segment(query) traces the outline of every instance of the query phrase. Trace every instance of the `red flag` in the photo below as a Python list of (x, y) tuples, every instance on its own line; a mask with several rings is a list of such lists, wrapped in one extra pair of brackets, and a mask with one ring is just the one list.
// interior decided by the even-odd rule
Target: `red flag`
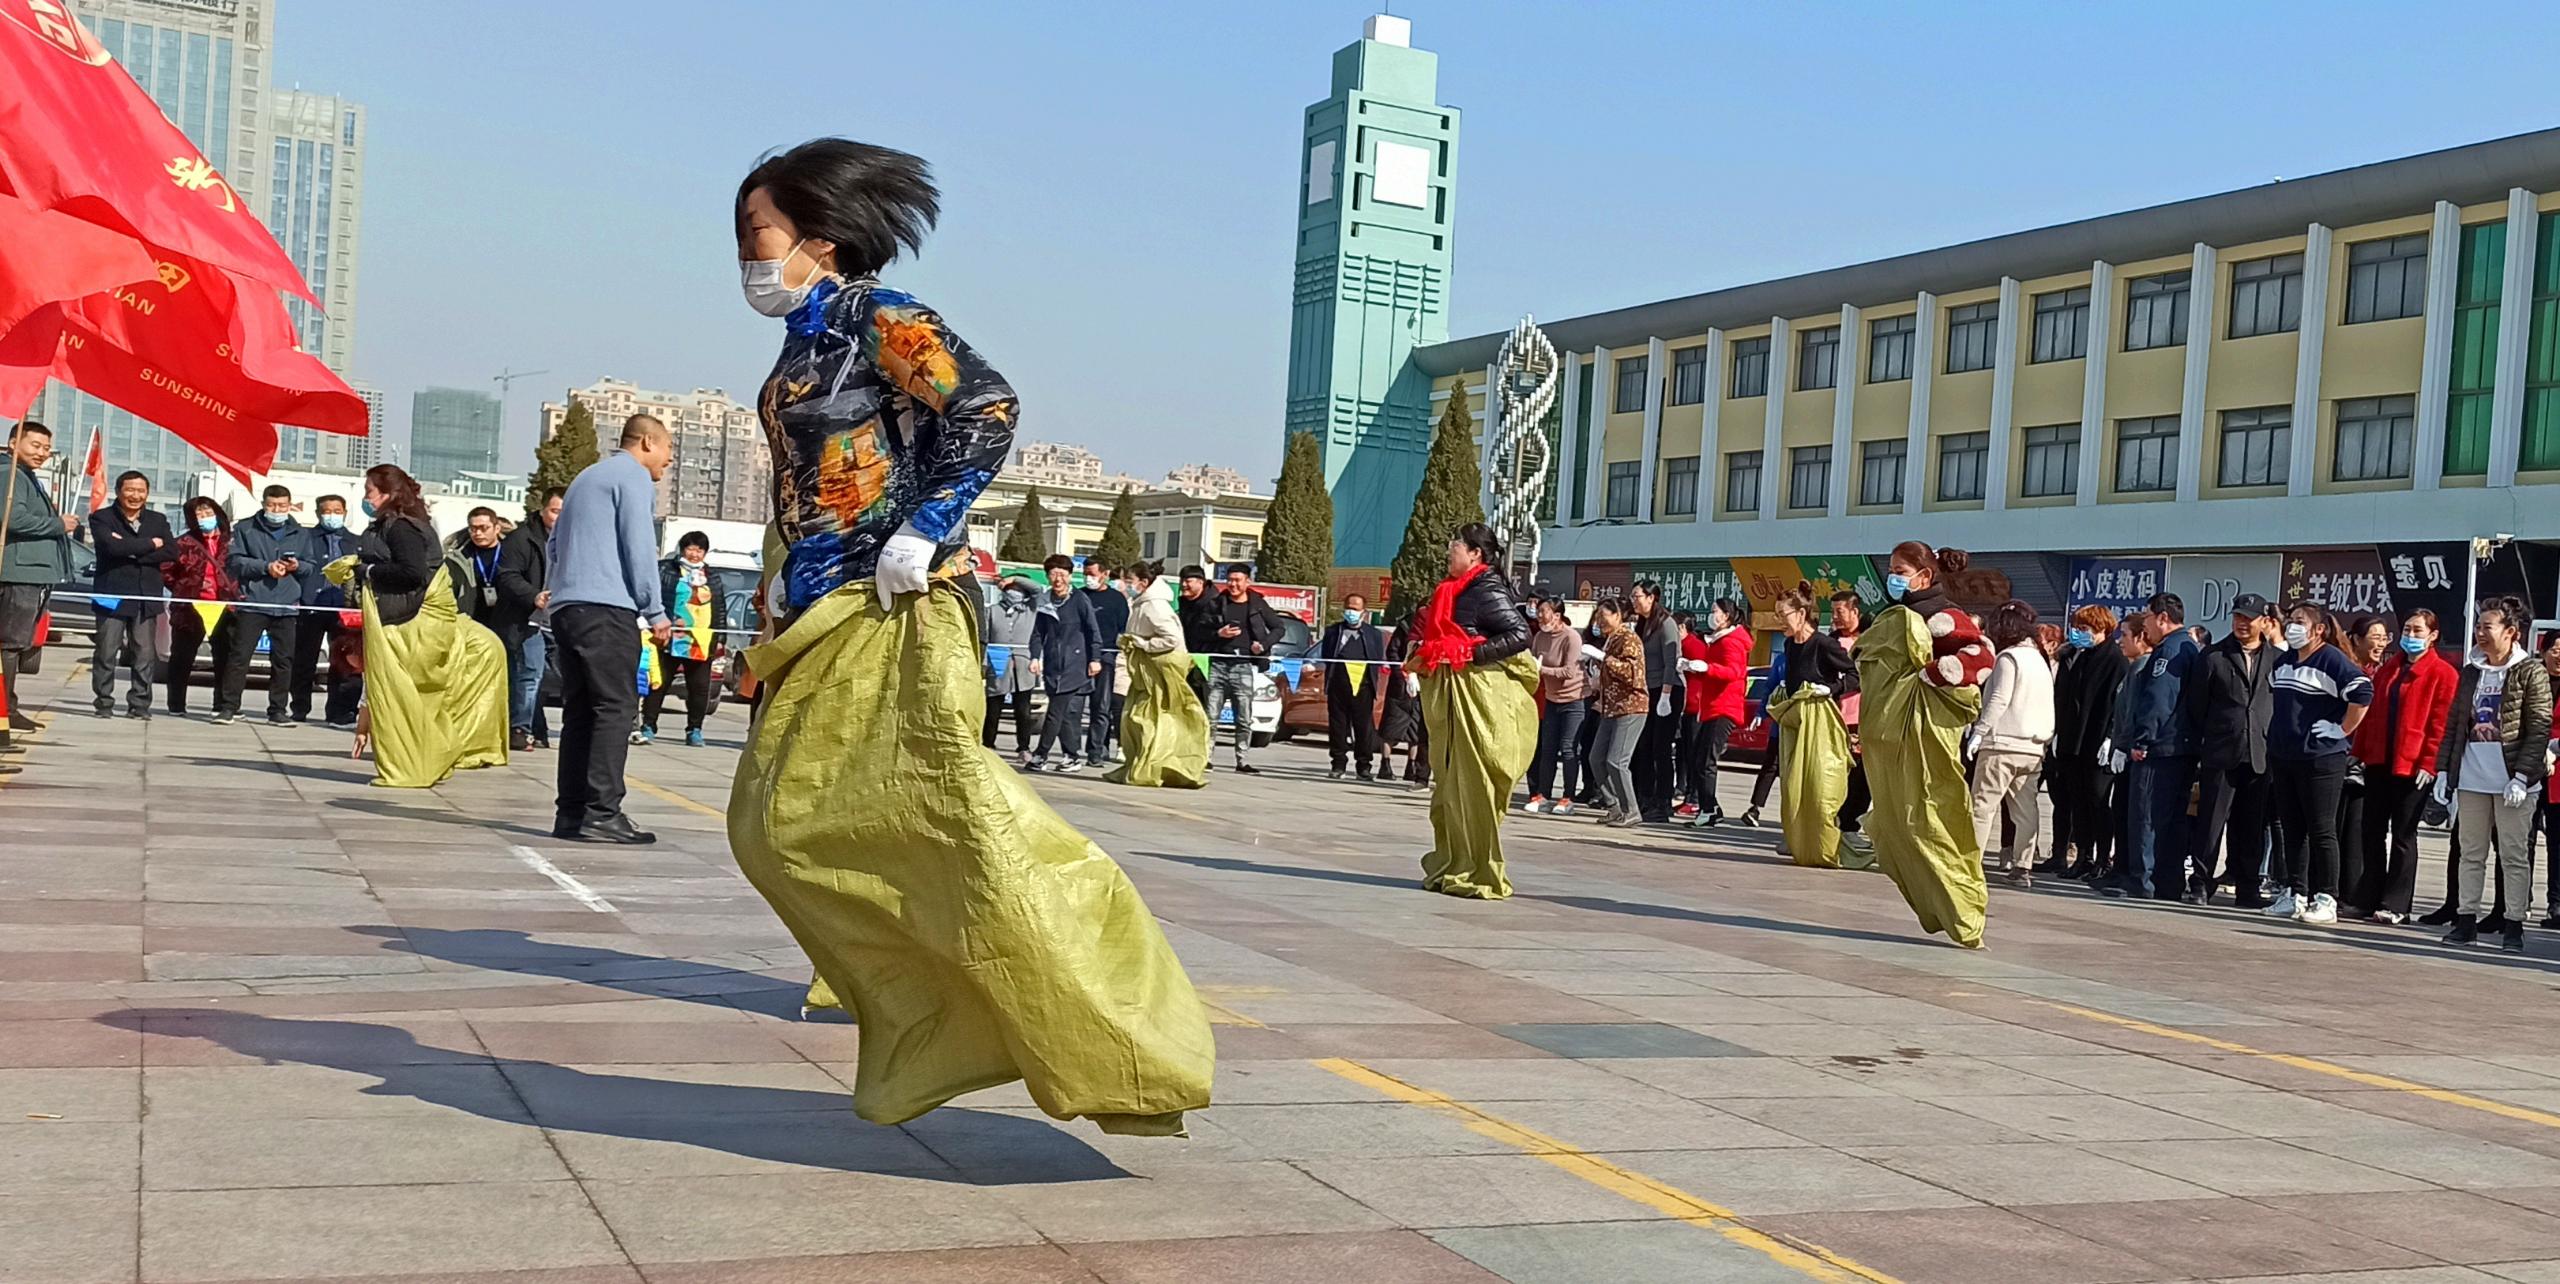
[[(11, 193), (5, 178), (0, 178), (0, 246), (42, 247), (42, 253), (0, 254), (0, 333), (5, 333), (42, 306), (153, 279), (154, 256), (134, 238), (55, 211), (37, 208)], [(0, 414), (8, 413), (5, 403), (0, 403)]]
[(90, 445), (82, 472), (88, 483), (89, 511), (95, 512), (107, 507), (108, 489), (103, 439), (103, 426), (93, 427)]

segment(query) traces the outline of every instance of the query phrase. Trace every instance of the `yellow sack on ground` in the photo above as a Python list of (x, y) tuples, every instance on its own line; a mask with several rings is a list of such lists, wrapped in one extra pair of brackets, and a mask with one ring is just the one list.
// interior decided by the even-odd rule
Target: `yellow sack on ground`
[(1215, 1049), (1205, 1011), (1155, 919), (1115, 862), (1059, 816), (980, 739), (985, 710), (975, 607), (947, 582), (884, 613), (868, 580), (833, 591), (748, 659), (767, 684), (728, 805), (728, 836), (739, 864), (861, 1027), (854, 1110), (872, 1123), (900, 1124), (966, 1093), (1023, 1079), (1035, 1103), (1055, 1118), (1090, 1117), (1107, 1132), (1180, 1134), (1183, 1112), (1208, 1105)]
[(1959, 742), (1979, 712), (1980, 692), (1975, 687), (1938, 687), (1922, 675), (1933, 654), (1926, 622), (1906, 606), (1888, 608), (1860, 638), (1857, 649), (1862, 701), (1861, 731), (1865, 767), (1874, 803), (1865, 831), (1875, 846), (1878, 863), (1897, 885), (1925, 929), (1972, 949), (1981, 945), (1987, 898)]
[(1538, 731), (1538, 672), (1535, 657), (1523, 652), (1494, 665), (1439, 670), (1421, 675), (1421, 697), (1432, 776), (1431, 819), (1435, 846), (1423, 859), (1424, 888), (1445, 894), (1478, 899), (1505, 899), (1513, 892), (1505, 872), (1499, 830), (1513, 790), (1534, 757)]
[(459, 769), (506, 764), (509, 719), (505, 649), (494, 633), (459, 614), (446, 572), (440, 569), (427, 587), (417, 615), (402, 624), (383, 624), (372, 590), (361, 593), (365, 641), (365, 701), (379, 786), (410, 788), (434, 787)]
[(1776, 695), (1767, 705), (1778, 729), (1781, 824), (1791, 858), (1800, 867), (1840, 868), (1842, 836), (1837, 818), (1846, 798), (1850, 760), (1847, 731), (1834, 697), (1801, 691)]
[(1109, 782), (1141, 786), (1197, 789), (1206, 783), (1212, 734), (1205, 709), (1188, 684), (1192, 657), (1180, 650), (1157, 655), (1136, 648), (1136, 639), (1125, 634), (1118, 640), (1120, 669), (1127, 675), (1128, 688), (1122, 710), (1120, 733), (1123, 761), (1103, 777)]

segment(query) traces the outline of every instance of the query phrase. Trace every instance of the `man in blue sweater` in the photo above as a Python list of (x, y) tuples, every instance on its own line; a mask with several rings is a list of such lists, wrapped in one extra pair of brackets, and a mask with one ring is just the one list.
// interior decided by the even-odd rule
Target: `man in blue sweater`
[(642, 622), (663, 646), (672, 629), (661, 597), (654, 528), (656, 484), (672, 461), (672, 438), (661, 420), (639, 413), (625, 422), (617, 454), (577, 475), (568, 488), (549, 538), (549, 604), (554, 662), (561, 676), (563, 708), (554, 836), (577, 842), (652, 844), (655, 835), (636, 828), (622, 812), (628, 733), (638, 712)]
[(2123, 856), (2125, 893), (2176, 901), (2184, 894), (2189, 793), (2197, 775), (2198, 738), (2184, 691), (2200, 652), (2186, 626), (2181, 597), (2161, 592), (2147, 602), (2144, 629), (2153, 647), (2140, 672), (2142, 682), (2131, 712), (2128, 738), (2116, 747), (2128, 755), (2130, 796), (2125, 810), (2130, 848)]
[(290, 677), (304, 593), (303, 567), (311, 560), (309, 532), (294, 519), (291, 492), (282, 485), (268, 485), (262, 494), (262, 511), (236, 525), (229, 548), (229, 568), (247, 605), (234, 608), (232, 643), (219, 667), (212, 722), (232, 723), (240, 714), (248, 668), (263, 635), (269, 651), (267, 724), (278, 727), (289, 726)]

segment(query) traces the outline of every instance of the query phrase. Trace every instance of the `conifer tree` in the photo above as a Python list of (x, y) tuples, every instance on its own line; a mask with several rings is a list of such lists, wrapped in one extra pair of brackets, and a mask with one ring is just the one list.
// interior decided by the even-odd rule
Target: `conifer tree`
[(530, 479), (530, 495), (543, 496), (564, 490), (580, 472), (599, 461), (599, 447), (593, 412), (583, 401), (573, 397), (558, 429), (536, 448), (536, 466)]
[(1115, 502), (1105, 528), (1091, 557), (1106, 566), (1117, 569), (1132, 566), (1141, 559), (1141, 541), (1135, 522), (1133, 490), (1124, 486)]
[(1050, 554), (1045, 531), (1047, 520), (1039, 499), (1037, 487), (1026, 488), (1024, 501), (1015, 521), (1000, 544), (997, 555), (1003, 561), (1037, 565)]
[(1313, 432), (1290, 433), (1283, 463), (1262, 532), (1256, 564), (1257, 578), (1267, 582), (1321, 587), (1329, 583), (1334, 565), (1334, 514), (1332, 498), (1324, 486), (1319, 441)]

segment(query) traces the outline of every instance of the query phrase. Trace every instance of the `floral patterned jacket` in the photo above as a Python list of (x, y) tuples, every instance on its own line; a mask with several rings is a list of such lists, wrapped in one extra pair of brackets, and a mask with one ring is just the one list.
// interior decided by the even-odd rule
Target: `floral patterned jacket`
[(776, 519), (786, 549), (777, 612), (788, 619), (838, 587), (871, 577), (882, 545), (906, 525), (938, 544), (945, 569), (967, 549), (965, 513), (1008, 456), (1016, 427), (1018, 400), (1004, 379), (921, 302), (869, 279), (822, 282), (787, 320), (787, 338), (759, 397), (759, 413), (773, 460)]

